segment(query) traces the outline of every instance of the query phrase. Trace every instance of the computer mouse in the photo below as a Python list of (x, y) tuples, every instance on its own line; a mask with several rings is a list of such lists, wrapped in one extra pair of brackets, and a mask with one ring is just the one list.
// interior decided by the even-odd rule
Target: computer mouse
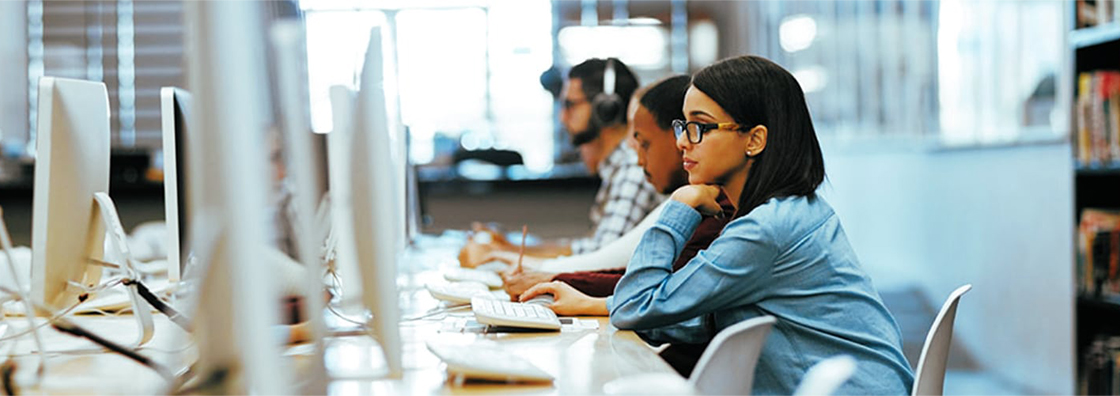
[(550, 305), (555, 302), (555, 297), (551, 294), (541, 294), (523, 302), (527, 304), (539, 304), (545, 306)]
[(614, 395), (689, 395), (697, 393), (687, 380), (674, 373), (643, 373), (620, 378), (607, 382), (603, 387), (603, 393)]

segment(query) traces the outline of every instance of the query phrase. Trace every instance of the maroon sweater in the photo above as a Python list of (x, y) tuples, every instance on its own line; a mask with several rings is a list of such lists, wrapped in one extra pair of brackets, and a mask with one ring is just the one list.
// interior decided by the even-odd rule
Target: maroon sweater
[[(722, 210), (721, 216), (704, 216), (690, 239), (683, 248), (681, 253), (673, 263), (673, 271), (679, 270), (693, 258), (699, 251), (707, 248), (734, 216), (735, 208), (722, 190), (717, 200)], [(551, 280), (564, 282), (592, 297), (604, 297), (612, 295), (615, 287), (625, 272), (625, 268), (608, 270), (572, 272), (556, 274)]]

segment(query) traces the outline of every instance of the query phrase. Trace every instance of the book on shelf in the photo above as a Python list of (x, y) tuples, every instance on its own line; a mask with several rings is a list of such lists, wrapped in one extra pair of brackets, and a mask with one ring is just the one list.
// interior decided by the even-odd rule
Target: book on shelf
[(1115, 21), (1120, 20), (1120, 7), (1116, 4), (1118, 0), (1076, 0), (1076, 27), (1081, 28), (1090, 27), (1109, 23)]
[(1083, 369), (1078, 386), (1078, 394), (1099, 395), (1120, 395), (1120, 337), (1098, 334), (1088, 348), (1081, 353), (1081, 361)]
[(1079, 293), (1091, 297), (1099, 298), (1106, 297), (1113, 298), (1120, 297), (1120, 210), (1085, 208), (1081, 213), (1078, 231), (1077, 288)]
[(1120, 71), (1106, 70), (1080, 73), (1078, 77), (1078, 92), (1076, 102), (1076, 130), (1074, 135), (1076, 160), (1083, 166), (1120, 163)]

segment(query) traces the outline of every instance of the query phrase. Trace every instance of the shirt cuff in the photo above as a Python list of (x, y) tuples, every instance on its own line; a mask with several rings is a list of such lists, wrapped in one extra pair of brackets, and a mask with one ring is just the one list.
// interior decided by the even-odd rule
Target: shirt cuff
[(613, 307), (614, 295), (612, 294), (611, 296), (607, 296), (605, 299), (605, 303), (607, 310), (608, 313), (613, 311)]
[(695, 209), (685, 204), (675, 200), (670, 200), (666, 205), (657, 222), (676, 232), (687, 240), (692, 234), (698, 226), (702, 220), (701, 214)]

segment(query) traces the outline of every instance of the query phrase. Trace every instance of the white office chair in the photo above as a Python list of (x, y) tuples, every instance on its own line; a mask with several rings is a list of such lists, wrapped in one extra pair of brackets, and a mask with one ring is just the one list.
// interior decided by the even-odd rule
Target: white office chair
[(793, 395), (798, 396), (822, 396), (833, 395), (852, 375), (856, 368), (856, 360), (848, 355), (838, 355), (821, 361), (811, 367), (806, 373)]
[(730, 394), (749, 395), (752, 389), (755, 367), (767, 336), (776, 320), (773, 316), (763, 316), (738, 323), (723, 330), (712, 341), (701, 356), (689, 379), (689, 383), (701, 394), (724, 395)]
[(773, 316), (763, 316), (741, 322), (727, 328), (718, 333), (701, 356), (687, 382), (682, 377), (660, 374), (642, 374), (620, 378), (605, 384), (603, 389), (606, 394), (639, 394), (644, 395), (659, 394), (750, 395), (755, 368), (766, 338), (776, 320)]
[(945, 302), (933, 323), (925, 341), (919, 360), (911, 395), (938, 396), (942, 395), (947, 362), (952, 336), (953, 327), (958, 304), (961, 296), (972, 288), (971, 284), (966, 284), (953, 291)]

